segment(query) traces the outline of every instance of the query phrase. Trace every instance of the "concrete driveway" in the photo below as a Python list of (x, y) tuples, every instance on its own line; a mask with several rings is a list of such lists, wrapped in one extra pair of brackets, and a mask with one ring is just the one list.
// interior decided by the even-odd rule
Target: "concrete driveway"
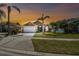
[(30, 51), (34, 51), (34, 48), (32, 42), (32, 37), (33, 37), (35, 33), (19, 33), (19, 34), (11, 36), (9, 36), (5, 38), (4, 37), (2, 41), (0, 41), (0, 46), (8, 48), (16, 49), (21, 50)]
[(34, 33), (20, 33), (16, 35), (21, 35), (29, 37), (27, 36), (32, 37), (36, 34)]

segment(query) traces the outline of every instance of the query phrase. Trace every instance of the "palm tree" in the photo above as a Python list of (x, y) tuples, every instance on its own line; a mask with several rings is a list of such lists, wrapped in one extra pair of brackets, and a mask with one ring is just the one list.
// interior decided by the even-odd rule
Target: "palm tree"
[(12, 7), (18, 11), (20, 14), (20, 9), (18, 7), (14, 6), (9, 6), (7, 7), (8, 13), (8, 35), (10, 35), (10, 29), (9, 31), (10, 28), (10, 24), (9, 26), (10, 20), (10, 15)]
[[(2, 31), (2, 24), (3, 16), (5, 19), (6, 15), (4, 11), (0, 9), (0, 14), (1, 26), (1, 33)], [(1, 8), (3, 5), (0, 5)]]
[(19, 25), (20, 25), (18, 21), (16, 24)]
[[(4, 3), (5, 4), (0, 4), (0, 7), (4, 7), (7, 6), (8, 14), (8, 36), (10, 33), (10, 29), (9, 31), (10, 27), (9, 25), (10, 21), (10, 16), (11, 10), (12, 8), (16, 9), (20, 14), (20, 9), (18, 7), (14, 6), (10, 6)], [(2, 11), (1, 12), (2, 14)], [(4, 14), (4, 13), (3, 12), (3, 14)]]
[(36, 20), (41, 20), (42, 22), (42, 31), (44, 34), (44, 20), (50, 17), (48, 16), (44, 16), (44, 14), (42, 14), (42, 16)]

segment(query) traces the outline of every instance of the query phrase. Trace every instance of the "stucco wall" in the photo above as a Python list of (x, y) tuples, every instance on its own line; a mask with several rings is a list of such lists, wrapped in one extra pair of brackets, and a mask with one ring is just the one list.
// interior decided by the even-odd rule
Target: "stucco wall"
[(37, 30), (37, 26), (23, 26), (23, 32), (28, 32), (29, 33), (38, 31)]

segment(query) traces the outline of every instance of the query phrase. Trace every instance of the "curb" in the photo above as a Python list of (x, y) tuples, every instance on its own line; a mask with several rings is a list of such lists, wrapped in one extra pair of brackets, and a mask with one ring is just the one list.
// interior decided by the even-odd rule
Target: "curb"
[(58, 54), (46, 53), (38, 52), (30, 51), (18, 50), (9, 48), (3, 47), (0, 46), (0, 50), (1, 49), (8, 52), (13, 53), (15, 53), (14, 57), (17, 53), (20, 57), (21, 55), (26, 56), (68, 56), (64, 54)]

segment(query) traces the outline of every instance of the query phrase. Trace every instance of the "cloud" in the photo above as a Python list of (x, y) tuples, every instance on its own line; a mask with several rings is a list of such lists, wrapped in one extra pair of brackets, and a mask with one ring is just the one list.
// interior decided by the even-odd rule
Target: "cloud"
[[(13, 19), (16, 23), (18, 20), (19, 22), (21, 21), (21, 23), (24, 23), (30, 21), (36, 20), (37, 18), (40, 17), (43, 12), (45, 15), (49, 15), (51, 18), (47, 19), (45, 22), (48, 23), (53, 21), (61, 20), (65, 18), (70, 18), (70, 17), (78, 17), (79, 16), (79, 4), (78, 3), (71, 4), (71, 3), (36, 3), (34, 4), (34, 3), (32, 3), (30, 4), (30, 3), (20, 3), (18, 4), (18, 3), (10, 4), (10, 5), (14, 5), (20, 8), (21, 11), (21, 14), (18, 14), (16, 10), (12, 9), (11, 19)], [(6, 11), (6, 14), (7, 14), (7, 11)], [(4, 9), (5, 9), (5, 8)], [(14, 19), (15, 19), (15, 20)], [(29, 20), (28, 19), (29, 19)], [(19, 20), (20, 20), (20, 21)]]
[(79, 4), (78, 3), (74, 4), (76, 3), (68, 3), (70, 4), (67, 3), (63, 4), (59, 4), (59, 6), (53, 10), (50, 11), (54, 12), (54, 14), (60, 15), (64, 16), (62, 15), (67, 16), (73, 15), (71, 16), (75, 15), (79, 15)]

